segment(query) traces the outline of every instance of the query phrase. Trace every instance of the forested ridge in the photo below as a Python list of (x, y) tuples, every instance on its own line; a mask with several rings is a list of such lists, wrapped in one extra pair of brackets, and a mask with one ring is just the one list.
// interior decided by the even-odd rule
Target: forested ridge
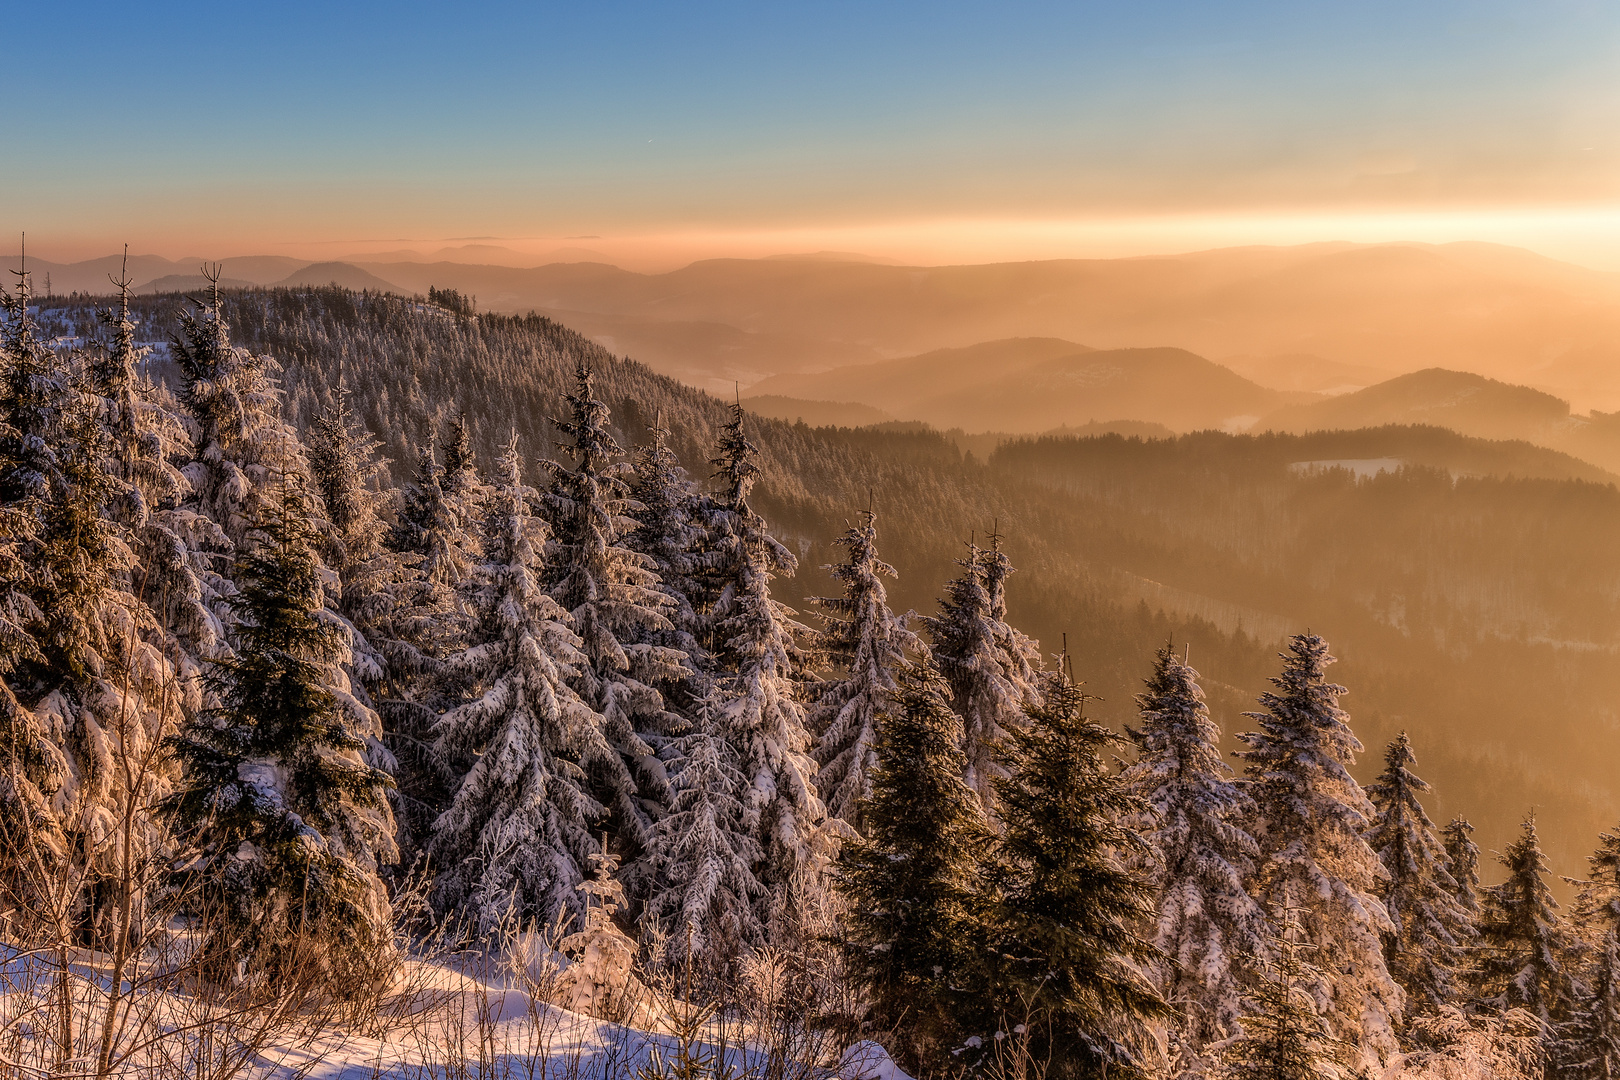
[[(948, 438), (929, 432), (815, 429), (751, 417), (761, 472), (755, 504), (800, 557), (799, 572), (785, 588), (790, 602), (832, 587), (819, 567), (837, 558), (830, 541), (870, 500), (885, 517), (885, 556), (902, 572), (891, 588), (897, 607), (928, 613), (964, 542), (998, 527), (1018, 568), (1007, 589), (1020, 622), (1048, 651), (1065, 633), (1102, 718), (1124, 724), (1145, 653), (1171, 636), (1191, 643), (1222, 721), (1243, 710), (1266, 678), (1275, 640), (1304, 626), (1333, 630), (1362, 730), (1380, 741), (1419, 723), (1428, 734), (1430, 770), (1494, 843), (1507, 843), (1520, 805), (1539, 807), (1557, 866), (1577, 866), (1584, 836), (1620, 815), (1607, 773), (1606, 743), (1620, 695), (1614, 656), (1620, 561), (1599, 537), (1613, 535), (1620, 507), (1608, 474), (1554, 451), (1417, 427), (1250, 437), (1205, 432), (1174, 439), (1062, 438), (1016, 442), (987, 457), (964, 456)], [(401, 298), (314, 287), (224, 293), (235, 339), (281, 363), (289, 418), (304, 431), (342, 378), (389, 463), (383, 479), (406, 481), (420, 445), (464, 413), (479, 461), (491, 462), (514, 429), (526, 462), (551, 454), (568, 372), (579, 357), (590, 360), (617, 439), (632, 447), (661, 415), (675, 453), (702, 485), (726, 404), (614, 355), (547, 318), (478, 314)], [(159, 375), (184, 297), (131, 297), (141, 339), (158, 347), (150, 366)], [(95, 335), (93, 304), (59, 300), (41, 314), (48, 330), (70, 342)], [(1330, 469), (1302, 472), (1293, 463), (1395, 458), (1395, 470), (1368, 478)], [(1526, 747), (1523, 732), (1550, 729), (1558, 735)], [(1485, 796), (1505, 789), (1518, 793), (1511, 802)]]
[[(0, 659), (5, 660), (4, 913), (17, 946), (74, 941), (126, 962), (183, 925), (196, 979), (247, 987), (318, 976), (345, 994), (387, 980), (400, 956), (395, 907), (420, 882), (421, 918), (471, 940), (574, 919), (556, 1000), (590, 1014), (625, 1018), (640, 947), (715, 980), (771, 949), (833, 965), (850, 993), (823, 1022), (887, 1044), (912, 1071), (1065, 1076), (1361, 1076), (1386, 1064), (1483, 1060), (1586, 1077), (1620, 1065), (1620, 999), (1611, 973), (1620, 909), (1607, 832), (1567, 916), (1555, 907), (1542, 837), (1556, 820), (1561, 851), (1589, 850), (1613, 792), (1572, 783), (1568, 761), (1606, 762), (1617, 566), (1589, 537), (1613, 534), (1620, 492), (1582, 465), (1539, 450), (1415, 428), (1318, 436), (1048, 439), (1007, 444), (981, 462), (935, 432), (813, 429), (760, 419), (615, 357), (546, 318), (479, 315), (455, 293), (415, 299), (314, 288), (32, 305), (25, 276), (6, 298), (0, 396)], [(1523, 826), (1485, 887), (1468, 817)], [(1356, 694), (1329, 680), (1329, 633), (1355, 656), (1335, 672)], [(1441, 764), (1437, 795), (1414, 772), (1418, 752)], [(1353, 463), (1376, 457), (1396, 464), (1359, 477)]]

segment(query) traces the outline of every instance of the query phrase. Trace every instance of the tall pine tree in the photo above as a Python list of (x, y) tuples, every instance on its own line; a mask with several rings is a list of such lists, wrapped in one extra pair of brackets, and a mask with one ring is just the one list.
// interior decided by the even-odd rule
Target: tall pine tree
[(814, 755), (819, 767), (817, 785), (830, 815), (860, 829), (861, 803), (870, 796), (870, 774), (874, 764), (880, 713), (887, 711), (897, 688), (897, 679), (916, 657), (927, 660), (927, 646), (907, 626), (907, 616), (896, 616), (888, 607), (883, 577), (896, 578), (896, 571), (877, 556), (876, 514), (867, 509), (860, 523), (834, 542), (849, 550), (845, 562), (825, 567), (844, 587), (844, 596), (812, 599), (822, 609), (824, 626), (819, 641), (823, 655), (840, 670), (837, 676), (813, 685), (814, 698), (807, 724), (818, 737)]
[(687, 658), (677, 650), (648, 641), (656, 633), (673, 629), (665, 613), (673, 604), (661, 589), (650, 559), (629, 549), (623, 541), (637, 524), (630, 516), (629, 467), (609, 430), (609, 408), (594, 396), (592, 372), (582, 364), (576, 369), (571, 418), (554, 421), (568, 439), (562, 448), (571, 463), (545, 462), (553, 480), (544, 502), (554, 533), (548, 568), (549, 592), (570, 615), (587, 661), (577, 671), (575, 686), (583, 700), (603, 717), (606, 736), (622, 756), (622, 767), (596, 775), (599, 795), (611, 811), (621, 847), (637, 857), (622, 875), (634, 893), (644, 896), (650, 880), (648, 853), (654, 827), (668, 801), (665, 773), (655, 747), (684, 725), (667, 707), (657, 685), (681, 680)]
[(1537, 1017), (1544, 1025), (1568, 1020), (1577, 991), (1566, 961), (1574, 949), (1573, 935), (1561, 917), (1547, 882), (1548, 868), (1539, 844), (1533, 817), (1522, 824), (1520, 836), (1498, 857), (1508, 876), (1502, 883), (1485, 890), (1480, 929), (1480, 958), (1475, 977), (1477, 994), (1499, 1009), (1522, 1008)]
[(1613, 1080), (1620, 1075), (1620, 833), (1602, 833), (1597, 851), (1589, 859), (1588, 878), (1580, 883), (1576, 912), (1577, 929), (1586, 942), (1579, 968), (1579, 987), (1568, 1018), (1556, 1027), (1551, 1048), (1553, 1060), (1558, 1063), (1560, 1075), (1579, 1080)]
[(339, 629), (324, 617), (324, 593), (309, 500), (296, 479), (286, 479), (274, 501), (262, 501), (235, 568), (233, 657), (215, 661), (209, 680), (217, 705), (200, 714), (174, 741), (185, 775), (171, 802), (176, 821), (198, 853), (181, 873), (196, 890), (196, 906), (206, 933), (201, 952), (217, 976), (228, 976), (243, 964), (273, 977), (316, 966), (344, 979), (373, 977), (392, 954), (387, 897), (377, 871), (394, 857), (393, 825), (386, 798), (389, 777), (364, 762), (365, 740), (334, 691), (345, 650)]
[(716, 543), (718, 592), (712, 622), (717, 663), (728, 674), (720, 709), (728, 740), (737, 748), (745, 787), (742, 793), (745, 823), (764, 854), (756, 875), (768, 889), (761, 906), (761, 920), (784, 933), (800, 913), (819, 910), (823, 889), (822, 877), (830, 846), (824, 808), (814, 787), (815, 765), (809, 754), (811, 742), (795, 681), (807, 663), (800, 644), (811, 632), (793, 619), (795, 612), (771, 597), (770, 583), (775, 575), (796, 571), (797, 559), (768, 532), (766, 523), (747, 501), (758, 474), (755, 446), (746, 438), (743, 409), (734, 405), (732, 419), (722, 430), (715, 476), (722, 481), (711, 524)]
[(1325, 668), (1334, 661), (1323, 638), (1303, 633), (1291, 639), (1281, 675), (1271, 680), (1276, 689), (1260, 696), (1263, 711), (1246, 714), (1258, 722), (1259, 730), (1241, 735), (1248, 787), (1260, 810), (1256, 838), (1263, 851), (1255, 889), (1272, 906), (1299, 909), (1306, 943), (1315, 950), (1315, 964), (1333, 977), (1316, 979), (1307, 989), (1336, 1038), (1354, 1048), (1363, 1066), (1376, 1066), (1397, 1049), (1394, 1031), (1402, 1011), (1402, 993), (1385, 966), (1381, 937), (1394, 929), (1375, 891), (1385, 875), (1377, 856), (1362, 838), (1376, 812), (1348, 770), (1361, 748), (1337, 702), (1347, 689), (1326, 681)]
[(1448, 869), (1457, 888), (1455, 896), (1460, 909), (1465, 912), (1471, 922), (1477, 921), (1480, 911), (1479, 849), (1471, 838), (1475, 828), (1465, 819), (1455, 816), (1443, 830)]
[(589, 771), (623, 767), (613, 746), (604, 738), (602, 720), (571, 688), (578, 669), (588, 664), (577, 637), (567, 626), (568, 614), (543, 590), (545, 525), (530, 515), (529, 501), (535, 493), (521, 482), (521, 461), (514, 439), (499, 463), (498, 483), (490, 501), (476, 601), (477, 621), (471, 646), (447, 663), (479, 696), (445, 714), (435, 729), (441, 756), (468, 764), (452, 801), (434, 825), (431, 850), (440, 869), (434, 897), (441, 910), (463, 910), (482, 931), (501, 925), (514, 913), (523, 921), (549, 922), (560, 910), (579, 914), (579, 888), (596, 845), (591, 831), (606, 811), (590, 791)]
[(1234, 1035), (1245, 1008), (1245, 986), (1252, 983), (1251, 962), (1267, 955), (1270, 928), (1266, 913), (1246, 891), (1260, 850), (1244, 827), (1254, 811), (1253, 801), (1234, 780), (1219, 751), (1220, 728), (1210, 716), (1196, 672), (1167, 645), (1159, 649), (1145, 692), (1136, 697), (1141, 726), (1132, 732), (1139, 758), (1125, 773), (1126, 783), (1150, 808), (1143, 832), (1155, 855), (1150, 876), (1155, 895), (1153, 940), (1162, 955), (1152, 965), (1159, 994), (1176, 1010), (1169, 1050), (1173, 1066), (1184, 1076), (1206, 1071), (1205, 1047)]
[(1024, 709), (1040, 700), (1034, 664), (1038, 657), (1033, 645), (1005, 622), (1004, 580), (1012, 569), (999, 548), (999, 536), (989, 552), (969, 542), (967, 557), (958, 562), (964, 573), (947, 585), (939, 615), (922, 619), (931, 636), (934, 661), (950, 688), (952, 706), (963, 719), (969, 782), (989, 807), (993, 801), (994, 779), (1000, 773), (993, 751), (998, 742), (1021, 723)]
[(895, 704), (881, 728), (865, 835), (842, 846), (834, 882), (848, 904), (839, 945), (852, 976), (871, 1002), (867, 1020), (873, 1030), (895, 1032), (902, 1065), (912, 1072), (951, 1066), (951, 1052), (979, 1027), (985, 1015), (986, 914), (979, 862), (991, 835), (980, 801), (964, 781), (960, 721), (945, 703), (945, 685), (931, 669), (919, 664), (903, 674)]
[(1026, 708), (1026, 723), (1014, 729), (1000, 746), (1004, 775), (995, 783), (1003, 828), (995, 847), (1001, 864), (1000, 899), (994, 910), (994, 938), (999, 959), (995, 1003), (1007, 1023), (1028, 1023), (1035, 1058), (1047, 1061), (1049, 1077), (1146, 1076), (1147, 1022), (1166, 1018), (1169, 1013), (1144, 971), (1160, 957), (1140, 929), (1152, 919), (1152, 889), (1127, 863), (1132, 854), (1146, 854), (1146, 843), (1132, 824), (1147, 807), (1109, 766), (1104, 754), (1123, 744), (1122, 737), (1086, 717), (1084, 692), (1062, 669), (1048, 680), (1042, 704)]
[(1471, 919), (1457, 901), (1458, 883), (1450, 876), (1447, 853), (1418, 797), (1431, 787), (1410, 770), (1416, 762), (1407, 733), (1402, 731), (1386, 750), (1384, 771), (1366, 791), (1378, 814), (1366, 837), (1388, 873), (1378, 891), (1395, 930), (1386, 936), (1386, 965), (1406, 994), (1406, 1015), (1433, 1014), (1455, 998), (1455, 972), (1472, 932)]

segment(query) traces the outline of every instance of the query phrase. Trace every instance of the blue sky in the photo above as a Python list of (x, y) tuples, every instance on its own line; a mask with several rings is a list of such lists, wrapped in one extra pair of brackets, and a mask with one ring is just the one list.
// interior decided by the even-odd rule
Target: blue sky
[(48, 247), (108, 249), (123, 237), (152, 250), (437, 241), (476, 235), (544, 246), (570, 236), (763, 235), (808, 241), (946, 228), (948, 222), (1158, 220), (1223, 217), (1556, 212), (1620, 204), (1620, 5), (1604, 2), (1293, 3), (709, 4), (429, 5), (405, 4), (44, 4), (8, 16), (7, 69), (27, 93), (13, 106), (0, 171), (8, 191), (0, 229), (26, 229)]

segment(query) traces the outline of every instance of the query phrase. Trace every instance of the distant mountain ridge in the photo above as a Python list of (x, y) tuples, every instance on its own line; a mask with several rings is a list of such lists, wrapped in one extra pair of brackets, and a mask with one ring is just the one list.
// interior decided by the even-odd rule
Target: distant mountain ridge
[(1126, 420), (1160, 424), (1178, 432), (1209, 428), (1240, 430), (1287, 404), (1311, 399), (1312, 395), (1270, 390), (1187, 350), (1166, 347), (1101, 350), (1054, 338), (1020, 338), (936, 351), (919, 356), (813, 374), (778, 376), (754, 385), (749, 394), (857, 402), (907, 420), (920, 420), (942, 429), (960, 428), (968, 432), (1042, 433), (1056, 428)]
[[(1620, 409), (1620, 276), (1556, 262), (1519, 249), (1483, 244), (1331, 244), (1279, 248), (1236, 248), (1171, 256), (947, 266), (904, 266), (828, 258), (707, 259), (668, 273), (640, 274), (601, 262), (571, 261), (591, 252), (558, 252), (569, 259), (540, 266), (512, 266), (516, 253), (471, 247), (432, 253), (448, 257), (427, 263), (415, 251), (345, 262), (409, 294), (447, 287), (478, 297), (480, 310), (517, 313), (533, 310), (566, 319), (615, 352), (633, 354), (662, 372), (719, 392), (732, 382), (746, 386), (774, 375), (844, 366), (1017, 337), (1062, 339), (1102, 348), (1171, 345), (1205, 357), (1260, 358), (1311, 356), (1330, 364), (1394, 375), (1438, 366), (1534, 386), (1570, 400), (1579, 411)], [(66, 265), (30, 260), (57, 292), (107, 293), (106, 274), (118, 269), (117, 257)], [(311, 263), (279, 256), (225, 259), (228, 278), (260, 284), (282, 281)], [(196, 274), (198, 260), (130, 258), (137, 285), (175, 274)], [(1288, 390), (1338, 390), (1365, 384), (1365, 373), (1329, 383), (1286, 384), (1272, 372), (1244, 370), (1263, 387)]]

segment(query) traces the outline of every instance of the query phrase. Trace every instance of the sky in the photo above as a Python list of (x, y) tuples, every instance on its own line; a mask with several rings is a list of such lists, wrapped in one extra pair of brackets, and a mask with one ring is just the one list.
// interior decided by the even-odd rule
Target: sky
[(417, 4), (413, 3), (78, 3), (27, 5), (7, 17), (8, 120), (0, 156), (0, 237), (28, 233), (30, 250), (59, 261), (130, 248), (172, 257), (283, 254), (314, 258), (495, 243), (535, 258), (558, 249), (600, 251), (623, 264), (672, 265), (697, 257), (836, 250), (925, 263), (1145, 254), (1243, 244), (1346, 240), (1493, 240), (1620, 271), (1620, 5), (1611, 0), (1274, 2), (724, 3)]

